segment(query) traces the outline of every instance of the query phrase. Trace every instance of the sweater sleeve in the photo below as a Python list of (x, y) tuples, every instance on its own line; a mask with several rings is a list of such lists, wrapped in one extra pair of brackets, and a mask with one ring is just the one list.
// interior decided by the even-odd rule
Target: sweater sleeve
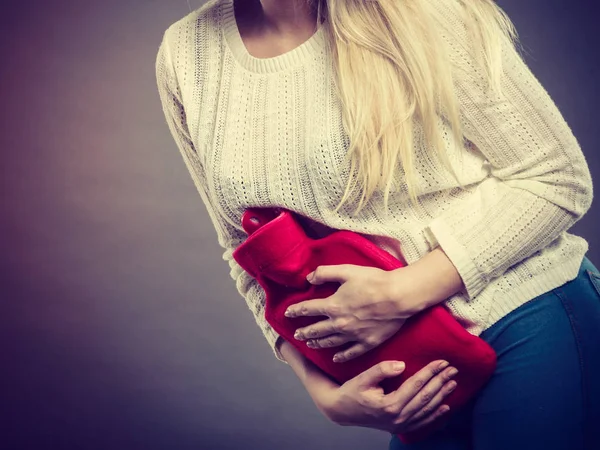
[[(471, 196), (432, 220), (425, 231), (434, 245), (440, 245), (456, 267), (463, 280), (468, 300), (474, 299), (492, 279), (501, 275), (509, 268), (549, 245), (581, 218), (590, 208), (593, 195), (592, 178), (586, 161), (578, 142), (553, 101), (525, 63), (511, 42), (505, 38), (501, 56), (503, 67), (501, 82), (501, 94), (491, 94), (485, 89), (486, 83), (469, 43), (464, 23), (449, 9), (444, 11), (441, 32), (448, 46), (450, 58), (455, 71), (453, 76), (464, 137), (478, 148), (489, 165), (490, 176), (474, 188)], [(446, 1), (435, 1), (441, 9)]]
[(233, 229), (226, 221), (221, 219), (210, 201), (206, 184), (205, 172), (192, 141), (188, 128), (180, 89), (172, 63), (170, 53), (167, 30), (164, 35), (157, 54), (155, 63), (156, 79), (161, 104), (168, 127), (196, 187), (205, 205), (217, 233), (219, 245), (224, 249), (223, 258), (230, 265), (230, 275), (235, 282), (237, 290), (245, 300), (263, 334), (270, 345), (277, 359), (287, 364), (279, 349), (283, 339), (267, 322), (264, 315), (265, 295), (264, 290), (255, 279), (239, 266), (232, 256), (233, 251), (245, 238), (243, 231)]

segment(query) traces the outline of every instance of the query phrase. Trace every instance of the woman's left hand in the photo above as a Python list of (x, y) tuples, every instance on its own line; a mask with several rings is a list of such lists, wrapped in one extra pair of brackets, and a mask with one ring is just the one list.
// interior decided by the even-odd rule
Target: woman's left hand
[(326, 282), (337, 282), (342, 283), (335, 293), (327, 298), (308, 300), (290, 306), (286, 312), (286, 317), (313, 316), (325, 315), (330, 318), (296, 330), (295, 338), (299, 340), (307, 340), (307, 345), (312, 348), (321, 348), (336, 347), (348, 342), (358, 342), (354, 346), (334, 356), (334, 362), (343, 362), (357, 357), (378, 346), (396, 333), (408, 318), (429, 306), (428, 290), (424, 283), (430, 280), (426, 277), (419, 277), (415, 267), (408, 266), (391, 271), (387, 271), (377, 268), (346, 264), (341, 265), (319, 266), (313, 273), (313, 278), (307, 277), (311, 284), (322, 284)]

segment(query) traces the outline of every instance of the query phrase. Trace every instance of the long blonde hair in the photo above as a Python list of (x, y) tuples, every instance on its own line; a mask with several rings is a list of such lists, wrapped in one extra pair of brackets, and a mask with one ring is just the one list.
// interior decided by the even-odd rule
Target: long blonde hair
[(410, 200), (418, 207), (413, 149), (413, 121), (420, 120), (428, 148), (433, 151), (456, 178), (448, 158), (437, 123), (441, 110), (452, 129), (453, 138), (460, 146), (464, 142), (454, 89), (451, 65), (433, 20), (435, 12), (431, 1), (444, 1), (466, 22), (471, 42), (476, 44), (477, 58), (488, 78), (488, 88), (499, 92), (502, 69), (500, 56), (503, 38), (508, 38), (513, 45), (519, 41), (516, 29), (507, 15), (493, 0), (306, 0), (310, 7), (317, 9), (317, 18), (327, 36), (327, 45), (333, 56), (335, 84), (343, 110), (343, 124), (351, 142), (346, 155), (350, 163), (350, 178), (343, 196), (335, 211), (339, 210), (358, 186), (361, 195), (355, 213), (359, 212), (377, 189), (384, 188), (384, 203), (386, 212), (392, 182), (397, 173), (397, 161), (401, 163)]

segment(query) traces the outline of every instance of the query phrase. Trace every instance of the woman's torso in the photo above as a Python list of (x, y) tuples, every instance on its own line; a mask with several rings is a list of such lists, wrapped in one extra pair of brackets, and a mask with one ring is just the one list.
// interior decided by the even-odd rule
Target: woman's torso
[[(426, 230), (428, 223), (443, 212), (473, 195), (483, 182), (492, 190), (498, 181), (490, 176), (489, 164), (475, 146), (456, 148), (447, 136), (451, 135), (447, 123), (440, 118), (438, 124), (443, 134), (447, 153), (464, 189), (460, 190), (449, 173), (429, 157), (431, 152), (425, 147), (422, 127), (415, 123), (414, 142), (417, 185), (423, 212), (411, 207), (400, 169), (394, 181), (401, 188), (390, 194), (387, 212), (384, 210), (382, 193), (377, 193), (359, 215), (352, 215), (355, 206), (333, 211), (340, 201), (349, 178), (349, 165), (344, 158), (350, 140), (344, 130), (341, 105), (335, 93), (331, 60), (325, 48), (322, 29), (299, 45), (270, 58), (254, 58), (245, 45), (235, 22), (231, 0), (225, 0), (201, 17), (192, 14), (179, 24), (192, 30), (186, 45), (179, 50), (177, 60), (192, 75), (182, 80), (181, 89), (192, 139), (204, 172), (202, 176), (212, 208), (229, 227), (241, 229), (240, 220), (245, 208), (253, 206), (279, 206), (294, 211), (318, 227), (323, 235), (338, 228), (360, 233), (411, 264), (426, 254), (435, 246)], [(476, 299), (468, 300), (461, 292), (446, 302), (453, 312), (472, 322), (471, 332), (478, 334), (490, 323), (492, 305), (500, 295), (515, 294), (515, 286), (526, 283), (518, 270), (492, 282)], [(558, 264), (559, 259), (572, 261), (563, 277), (575, 274), (588, 245), (584, 239), (564, 232), (544, 253), (538, 252), (528, 263), (528, 279), (542, 276), (549, 266)], [(249, 41), (251, 52), (264, 55), (265, 41)], [(524, 287), (520, 295), (512, 295), (519, 300), (540, 294)]]

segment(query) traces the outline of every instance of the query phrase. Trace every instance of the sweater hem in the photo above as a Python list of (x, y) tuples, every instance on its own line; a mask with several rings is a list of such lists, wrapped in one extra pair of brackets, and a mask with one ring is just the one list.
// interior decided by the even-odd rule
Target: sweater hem
[(495, 323), (522, 305), (554, 290), (575, 279), (577, 276), (585, 255), (583, 254), (562, 262), (559, 266), (554, 267), (546, 272), (537, 275), (536, 278), (523, 283), (513, 290), (508, 293), (497, 291), (493, 293), (490, 312), (487, 322), (485, 325), (484, 330), (490, 327)]

